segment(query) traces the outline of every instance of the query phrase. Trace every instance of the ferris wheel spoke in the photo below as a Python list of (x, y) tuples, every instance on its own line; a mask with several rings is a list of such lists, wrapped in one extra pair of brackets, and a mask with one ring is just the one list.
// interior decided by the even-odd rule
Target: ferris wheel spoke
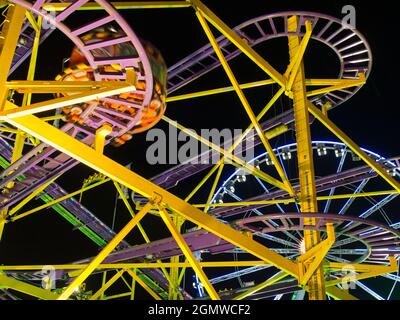
[(210, 283), (214, 284), (230, 280), (235, 278), (253, 273), (258, 271), (267, 269), (271, 267), (270, 265), (265, 265), (263, 266), (255, 266), (240, 270), (210, 279)]
[(333, 261), (335, 261), (341, 263), (348, 263), (349, 261), (345, 259), (341, 258), (338, 257), (330, 254), (327, 254), (326, 257)]
[[(296, 244), (292, 242), (276, 237), (269, 234), (265, 234), (260, 233), (256, 234), (256, 235), (262, 238), (288, 246), (294, 248), (298, 248), (298, 244), (296, 242)], [(291, 233), (290, 235), (292, 236)]]
[[(262, 188), (263, 188), (266, 193), (269, 193), (269, 191), (268, 189), (262, 181), (257, 177), (255, 177), (258, 182)], [(279, 210), (281, 213), (285, 213), (285, 211), (280, 204), (276, 204), (276, 206)], [(296, 232), (300, 237), (301, 240), (302, 236), (300, 232), (296, 230)], [(286, 219), (288, 220), (291, 225), (292, 223), (291, 219)], [(280, 155), (278, 152), (278, 157), (280, 160)], [(282, 167), (284, 168), (283, 164)], [(297, 204), (296, 205), (297, 207)]]
[[(341, 172), (342, 172), (343, 166), (346, 158), (347, 152), (346, 150), (345, 150), (342, 155), (336, 172), (337, 174)], [(323, 212), (326, 213), (330, 210), (329, 209), (331, 203), (331, 199), (328, 199), (326, 202), (325, 207)], [(334, 193), (336, 188), (334, 187), (330, 189), (329, 194), (330, 198)]]
[[(286, 176), (288, 176), (283, 160), (280, 152), (277, 153), (278, 159), (283, 169)], [(296, 230), (295, 232), (299, 237), (299, 239), (302, 239), (303, 237), (303, 236), (300, 231)], [(297, 203), (298, 202), (295, 202), (295, 206), (298, 213), (300, 213), (300, 209)], [(288, 219), (290, 222), (291, 224), (291, 221), (292, 220)], [(300, 241), (302, 240), (298, 240)]]
[(384, 298), (374, 291), (360, 281), (355, 281), (356, 285), (362, 289), (366, 292), (370, 294), (370, 295), (378, 300), (385, 300)]
[(397, 282), (400, 282), (400, 277), (399, 275), (391, 274), (387, 273), (389, 274), (385, 274), (381, 276), (395, 281)]
[(332, 247), (333, 248), (344, 245), (356, 242), (359, 241), (355, 238), (347, 238), (336, 242), (335, 243)]
[[(344, 215), (356, 198), (355, 197), (350, 197), (339, 211), (338, 214), (340, 215)], [(358, 186), (354, 192), (354, 194), (356, 194), (360, 193), (368, 182), (369, 180), (369, 178), (361, 181), (361, 182)]]
[(362, 213), (359, 217), (366, 218), (368, 217), (375, 212), (379, 210), (388, 203), (390, 202), (398, 196), (400, 194), (393, 194), (386, 196), (386, 197), (378, 202), (373, 206), (369, 209)]
[[(370, 208), (358, 216), (361, 218), (366, 218), (373, 214), (374, 213), (379, 210), (388, 203), (395, 199), (399, 194), (392, 194), (385, 197), (385, 198), (376, 203)], [(343, 227), (346, 228), (351, 225), (353, 224), (353, 222), (349, 222), (348, 224)]]

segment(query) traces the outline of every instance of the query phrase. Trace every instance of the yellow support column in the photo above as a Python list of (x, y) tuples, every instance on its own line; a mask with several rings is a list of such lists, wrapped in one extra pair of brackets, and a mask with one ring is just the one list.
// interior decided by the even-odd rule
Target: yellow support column
[(297, 277), (298, 273), (298, 268), (296, 263), (284, 257), (254, 240), (244, 235), (240, 232), (197, 209), (181, 199), (107, 157), (98, 153), (93, 149), (63, 132), (32, 115), (28, 115), (22, 117), (7, 119), (8, 122), (24, 131), (37, 137), (42, 141), (56, 148), (62, 152), (74, 158), (116, 181), (137, 192), (146, 197), (151, 197), (156, 194), (160, 195), (163, 204), (166, 204), (183, 218), (188, 220), (229, 242), (241, 248), (266, 262), (268, 262), (290, 274)]
[(142, 280), (141, 281), (140, 277), (136, 274), (137, 273), (129, 269), (127, 271), (134, 280), (139, 284), (156, 300), (161, 300), (161, 298)]
[(2, 110), (4, 106), (4, 102), (7, 95), (8, 88), (5, 86), (8, 75), (8, 72), (10, 69), (19, 37), (21, 28), (25, 17), (25, 9), (21, 7), (13, 5), (10, 5), (1, 31), (0, 38), (0, 106), (0, 110)]
[(96, 134), (95, 138), (94, 149), (101, 154), (103, 153), (105, 144), (105, 139), (112, 131), (112, 126), (108, 124), (105, 124), (100, 127), (100, 128), (96, 130)]
[(0, 288), (2, 287), (12, 289), (19, 292), (27, 294), (31, 296), (36, 297), (43, 300), (56, 300), (58, 297), (58, 295), (48, 290), (20, 281), (13, 278), (9, 277), (2, 273), (0, 273)]
[(185, 256), (188, 261), (198, 276), (209, 295), (212, 300), (221, 300), (218, 294), (210, 282), (208, 278), (204, 272), (200, 264), (196, 259), (194, 255), (177, 228), (176, 227), (171, 219), (169, 218), (168, 213), (165, 208), (160, 208), (160, 215), (169, 230)]
[[(318, 208), (316, 194), (313, 158), (313, 152), (311, 142), (311, 136), (309, 124), (309, 115), (307, 106), (307, 102), (303, 60), (299, 66), (295, 75), (292, 89), (296, 135), (300, 190), (299, 200), (300, 204), (301, 212), (318, 212)], [(313, 275), (308, 283), (310, 300), (326, 300), (324, 281), (324, 275), (322, 267), (319, 267)], [(320, 242), (320, 236), (318, 231), (304, 230), (304, 238), (306, 251), (310, 250)], [(295, 59), (301, 44), (301, 38), (296, 35), (290, 35), (288, 39), (290, 60)], [(297, 30), (298, 22), (298, 16), (293, 16), (288, 19), (288, 32), (294, 32)], [(305, 225), (315, 225), (315, 219), (305, 219)]]

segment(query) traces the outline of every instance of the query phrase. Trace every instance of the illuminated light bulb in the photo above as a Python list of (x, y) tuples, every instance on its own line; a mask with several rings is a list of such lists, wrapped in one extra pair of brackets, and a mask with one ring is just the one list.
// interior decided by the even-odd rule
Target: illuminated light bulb
[(268, 157), (265, 159), (267, 165), (269, 166), (274, 165), (273, 161)]
[(339, 146), (338, 145), (335, 149), (335, 157), (339, 158), (339, 157), (343, 156), (345, 149), (343, 147)]
[(354, 153), (352, 153), (352, 160), (355, 161), (360, 161), (361, 160), (359, 156)]
[(231, 181), (227, 184), (227, 188), (226, 186), (227, 190), (228, 190), (233, 193), (235, 192), (234, 182), (232, 181)]
[(322, 156), (327, 155), (327, 150), (325, 146), (323, 145), (318, 145), (317, 148), (317, 152), (318, 156)]
[(281, 153), (283, 160), (290, 160), (292, 157), (291, 153), (289, 149), (285, 149), (285, 151), (284, 149), (282, 153), (281, 151)]

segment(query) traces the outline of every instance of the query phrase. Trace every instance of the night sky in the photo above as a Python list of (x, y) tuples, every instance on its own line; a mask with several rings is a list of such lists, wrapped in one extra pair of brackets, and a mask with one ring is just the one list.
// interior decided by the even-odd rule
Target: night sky
[[(221, 0), (216, 1), (204, 0), (205, 4), (231, 27), (258, 16), (281, 11), (293, 10), (312, 11), (328, 14), (338, 18), (342, 17), (342, 6), (350, 4), (355, 6), (357, 28), (367, 39), (373, 53), (373, 68), (366, 85), (349, 100), (329, 113), (330, 118), (359, 144), (386, 157), (397, 156), (399, 152), (398, 129), (399, 115), (396, 94), (398, 90), (397, 76), (400, 71), (397, 48), (398, 28), (397, 24), (398, 14), (389, 0), (379, 3), (366, 1), (273, 1), (251, 0), (243, 1)], [(12, 224), (7, 224), (0, 245), (0, 264), (53, 264), (66, 263), (97, 254), (98, 249), (93, 243), (52, 210), (48, 209)], [(208, 42), (192, 8), (183, 9), (122, 11), (121, 13), (138, 36), (151, 42), (161, 51), (169, 67)], [(232, 93), (168, 104), (166, 115), (186, 126), (198, 130), (202, 128), (246, 128), (249, 121), (236, 95)], [(61, 69), (63, 59), (68, 57), (73, 47), (71, 42), (57, 30), (40, 47), (36, 79), (54, 79)], [(146, 133), (136, 135), (127, 145), (119, 148), (106, 147), (106, 155), (125, 165), (132, 162), (132, 169), (140, 175), (149, 178), (167, 169), (167, 165), (151, 166), (146, 162), (145, 151), (149, 143), (145, 141)], [(84, 194), (82, 203), (110, 226), (113, 220), (115, 197), (115, 190), (110, 183)], [(306, 72), (322, 78), (335, 74), (337, 65), (329, 49), (316, 47), (306, 52)], [(256, 49), (279, 71), (283, 72), (288, 64), (285, 40)], [(229, 85), (229, 81), (219, 68), (176, 94)], [(59, 179), (58, 183), (71, 192), (81, 187), (82, 181), (94, 172), (80, 164)], [(231, 64), (240, 82), (261, 80), (263, 74), (243, 57)], [(255, 110), (261, 110), (276, 87), (264, 87), (245, 92)], [(169, 236), (167, 230), (161, 226), (154, 228), (157, 217), (150, 217), (143, 221), (144, 228), (152, 230), (150, 236), (153, 240)], [(129, 220), (129, 215), (120, 200), (116, 209), (115, 230), (119, 230)], [(311, 130), (316, 140), (331, 139), (331, 135), (315, 121)], [(174, 193), (182, 197), (188, 194), (198, 178), (175, 189)], [(293, 142), (293, 133), (287, 133), (272, 141), (273, 146)], [(27, 67), (26, 62), (12, 75), (11, 79), (24, 79)], [(288, 107), (288, 102), (283, 97), (269, 116), (276, 114)], [(133, 244), (142, 242), (136, 231), (126, 239)], [(94, 19), (90, 12), (79, 13), (79, 19), (89, 21)], [(392, 284), (381, 282), (376, 286), (383, 286), (383, 291), (386, 295)], [(202, 192), (194, 201), (201, 201), (206, 193)], [(160, 122), (157, 127), (167, 129), (166, 124)], [(393, 297), (400, 297), (398, 287)], [(396, 222), (396, 213), (392, 212), (391, 216)], [(26, 207), (38, 205), (39, 200)], [(370, 280), (374, 285), (377, 280)]]

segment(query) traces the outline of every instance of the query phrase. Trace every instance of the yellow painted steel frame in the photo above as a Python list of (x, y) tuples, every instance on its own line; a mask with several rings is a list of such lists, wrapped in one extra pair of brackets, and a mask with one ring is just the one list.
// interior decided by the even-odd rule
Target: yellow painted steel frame
[(327, 231), (327, 239), (317, 244), (300, 256), (297, 260), (299, 263), (299, 285), (303, 287), (307, 284), (314, 273), (320, 268), (323, 261), (329, 250), (335, 241), (335, 234), (333, 224), (329, 223), (326, 225)]
[(179, 214), (184, 218), (215, 234), (265, 261), (269, 262), (290, 274), (297, 277), (297, 267), (295, 263), (268, 249), (257, 242), (239, 232), (211, 217), (163, 189), (138, 175), (130, 170), (94, 150), (36, 117), (31, 115), (8, 119), (9, 122), (22, 130), (26, 131), (63, 152), (111, 178), (112, 179), (141, 194), (147, 197), (151, 197), (155, 194), (160, 195), (163, 203)]
[[(318, 212), (318, 206), (316, 196), (315, 177), (313, 159), (313, 152), (311, 142), (311, 136), (309, 124), (309, 112), (308, 114), (303, 61), (296, 61), (292, 72), (296, 72), (295, 76), (290, 75), (294, 80), (292, 89), (296, 136), (300, 189), (299, 202), (301, 212)], [(309, 298), (312, 300), (321, 300), (326, 299), (324, 283), (324, 273), (319, 263), (316, 268), (309, 266), (311, 274), (307, 272), (304, 276), (306, 280), (310, 279), (309, 284)], [(314, 230), (305, 230), (304, 234), (305, 248), (307, 251), (318, 245), (320, 238), (319, 232)], [(300, 45), (301, 41), (300, 37), (296, 35), (288, 35), (289, 47), (289, 53), (291, 60), (296, 58), (299, 50), (302, 50)], [(288, 31), (293, 32), (297, 30), (298, 24), (298, 16), (293, 16), (288, 18)], [(315, 225), (317, 220), (309, 218), (304, 221), (304, 225)], [(303, 274), (299, 275), (303, 278)]]
[(235, 300), (241, 300), (252, 295), (253, 294), (281, 280), (287, 276), (289, 276), (285, 273), (280, 271), (273, 276), (271, 277), (267, 280), (250, 289), (232, 299)]
[[(311, 24), (306, 20), (306, 33), (302, 39), (294, 34), (289, 36), (290, 63), (284, 75), (280, 74), (251, 47), (203, 4), (198, 0), (183, 1), (129, 2), (114, 3), (117, 9), (172, 8), (194, 7), (197, 17), (231, 82), (231, 87), (210, 90), (167, 98), (170, 102), (224, 92), (235, 91), (252, 123), (228, 151), (222, 149), (175, 123), (178, 128), (221, 153), (223, 157), (184, 200), (177, 197), (103, 155), (104, 139), (110, 131), (110, 126), (100, 128), (96, 135), (94, 149), (76, 140), (32, 114), (133, 90), (136, 74), (132, 68), (127, 68), (127, 79), (123, 82), (71, 82), (63, 84), (52, 81), (33, 81), (37, 55), (39, 35), (35, 38), (34, 52), (32, 56), (27, 81), (6, 81), (25, 14), (35, 30), (40, 31), (40, 17), (37, 22), (32, 15), (19, 7), (11, 5), (7, 14), (7, 23), (2, 27), (6, 37), (1, 39), (0, 80), (0, 119), (14, 125), (17, 129), (48, 144), (108, 177), (100, 183), (91, 185), (47, 204), (15, 216), (17, 220), (112, 179), (132, 218), (128, 223), (88, 265), (63, 265), (56, 268), (72, 270), (68, 273), (76, 279), (59, 295), (10, 278), (0, 272), (0, 285), (44, 299), (67, 300), (94, 270), (120, 270), (107, 281), (104, 273), (102, 286), (90, 299), (105, 299), (104, 292), (121, 277), (131, 291), (110, 298), (129, 295), (134, 299), (136, 281), (155, 299), (162, 299), (136, 274), (137, 268), (161, 268), (172, 286), (179, 285), (186, 267), (191, 266), (197, 274), (212, 300), (220, 298), (202, 269), (206, 267), (219, 267), (269, 264), (282, 270), (269, 279), (234, 298), (243, 299), (289, 275), (297, 279), (300, 285), (309, 292), (310, 299), (325, 299), (325, 293), (337, 299), (356, 299), (351, 295), (336, 287), (342, 279), (332, 280), (324, 283), (324, 271), (336, 270), (343, 265), (332, 263), (324, 264), (324, 259), (335, 238), (332, 224), (326, 225), (328, 238), (320, 243), (319, 232), (308, 230), (304, 232), (306, 251), (296, 262), (287, 259), (227, 225), (206, 214), (226, 159), (233, 160), (235, 165), (246, 169), (256, 176), (288, 192), (289, 197), (271, 201), (267, 203), (285, 203), (299, 201), (302, 212), (317, 212), (317, 200), (375, 195), (400, 191), (400, 185), (382, 167), (369, 157), (322, 112), (308, 101), (308, 97), (365, 83), (365, 74), (359, 74), (359, 79), (352, 80), (330, 79), (304, 79), (303, 57), (311, 34)], [(330, 197), (316, 197), (308, 111), (312, 114), (345, 143), (385, 180), (395, 189), (359, 195), (337, 195)], [(105, 259), (135, 226), (139, 228), (146, 242), (151, 242), (139, 221), (152, 209), (156, 209), (188, 261), (180, 262), (179, 257), (175, 257), (169, 262), (114, 264), (100, 264)], [(296, 195), (267, 140), (288, 129), (284, 126), (266, 133), (262, 131), (259, 121), (283, 93), (293, 99), (299, 164), (300, 194)], [(256, 261), (237, 261), (201, 262), (196, 259), (180, 233), (180, 225), (186, 219), (242, 249), (260, 259)], [(272, 78), (243, 85), (238, 83), (211, 31), (207, 21), (212, 25)], [(255, 128), (272, 159), (281, 178), (281, 182), (237, 158), (232, 153), (252, 128)], [(256, 118), (242, 90), (272, 83), (282, 86)], [(358, 274), (355, 279), (362, 279), (396, 271), (398, 262), (390, 256), (390, 266), (353, 265)], [(187, 202), (216, 171), (216, 176), (206, 204), (195, 206), (204, 207), (204, 212)], [(150, 199), (136, 215), (123, 194), (119, 183)], [(77, 94), (29, 105), (31, 93), (66, 92)], [(8, 89), (24, 93), (24, 102), (20, 108), (6, 99)], [(9, 214), (14, 214), (36, 195), (43, 191), (44, 186), (13, 208)], [(43, 4), (45, 10), (63, 11), (69, 3)], [(31, 270), (40, 266), (0, 266), (0, 270)], [(24, 141), (17, 139), (13, 157), (14, 161), (20, 157)], [(288, 30), (297, 30), (298, 17), (289, 17)], [(81, 10), (100, 10), (96, 3), (86, 3)], [(2, 211), (0, 218), (0, 239), (6, 216)], [(132, 278), (132, 287), (122, 277), (126, 271)], [(325, 86), (329, 87), (308, 91), (305, 86)], [(306, 225), (313, 225), (316, 221), (312, 218), (306, 220)], [(250, 205), (250, 202), (238, 202), (234, 205)], [(171, 294), (175, 299), (178, 295), (173, 289)], [(234, 204), (215, 204), (215, 206), (226, 206)], [(173, 123), (171, 119), (164, 116), (164, 120)], [(170, 274), (164, 268), (174, 269)], [(181, 272), (178, 278), (178, 270), (181, 266)]]
[(7, 276), (0, 272), (0, 287), (8, 288), (20, 292), (45, 300), (54, 300), (58, 298), (58, 295), (48, 290), (43, 289), (39, 287), (23, 282)]

